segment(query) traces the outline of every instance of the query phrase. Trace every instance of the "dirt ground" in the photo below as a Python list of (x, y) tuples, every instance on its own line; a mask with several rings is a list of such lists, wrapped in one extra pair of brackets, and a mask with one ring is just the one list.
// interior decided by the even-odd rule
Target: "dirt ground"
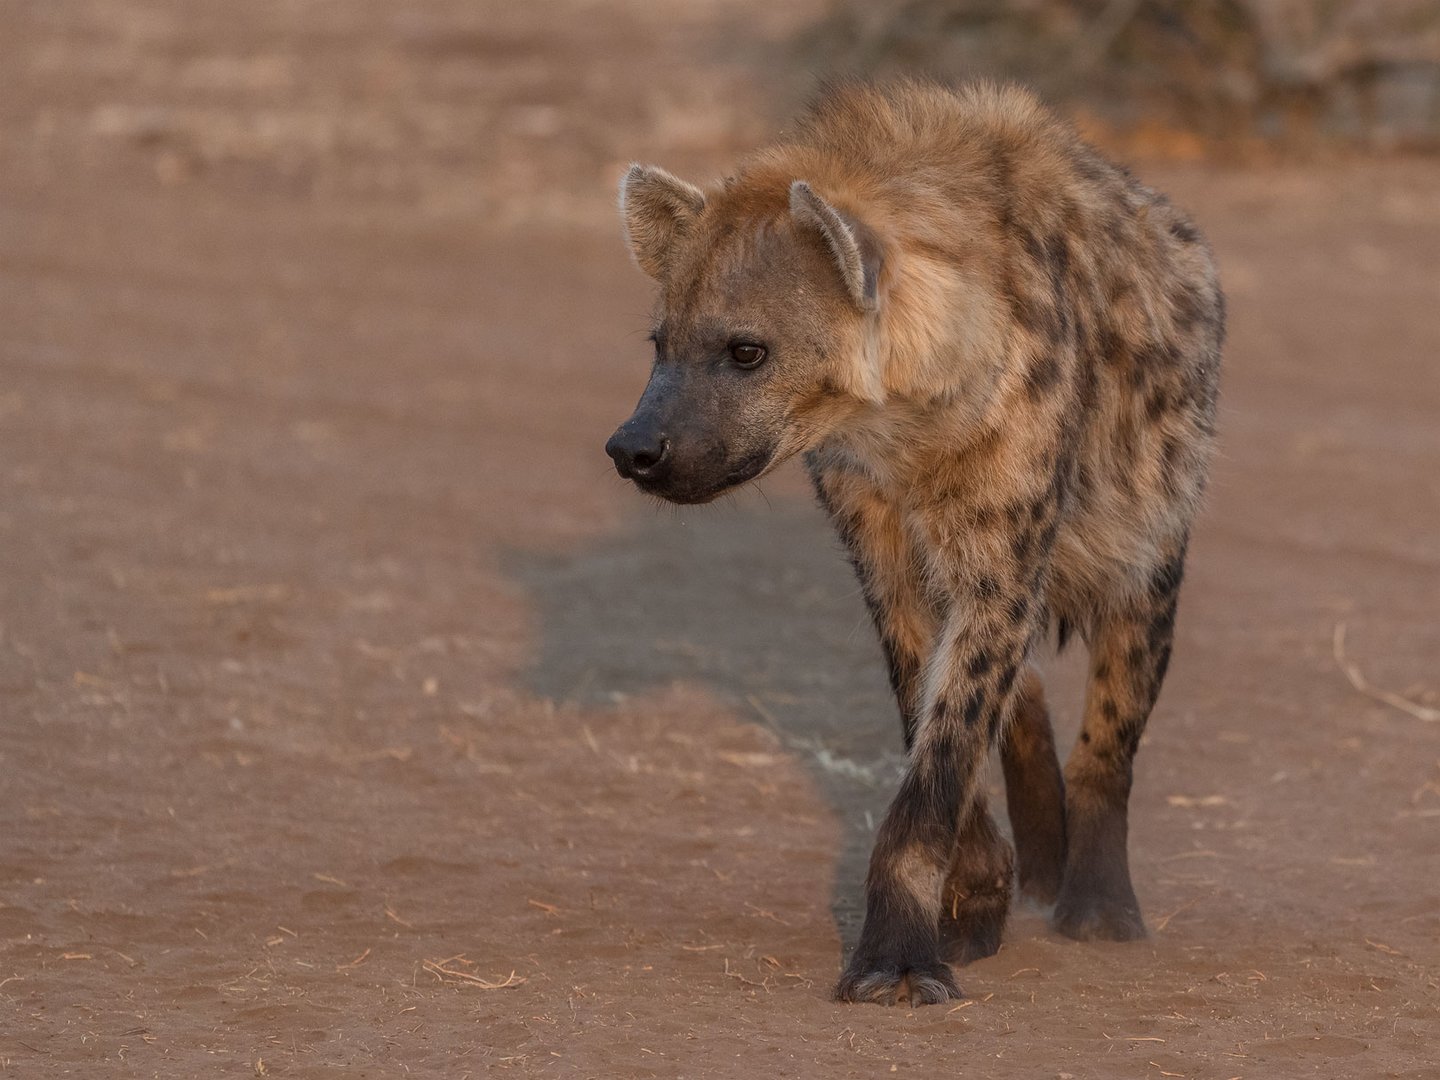
[[(901, 761), (898, 729), (858, 594), (794, 471), (708, 509), (658, 512), (615, 478), (600, 448), (644, 382), (649, 287), (625, 257), (609, 201), (625, 159), (645, 156), (703, 178), (768, 128), (773, 49), (816, 9), (732, 0), (518, 5), (247, 2), (0, 5), (0, 895), (0, 1071), (20, 1077), (399, 1076), (790, 1077), (1440, 1077), (1440, 726), (1355, 690), (1337, 659), (1335, 632), (1369, 684), (1440, 706), (1440, 161), (1356, 162), (1238, 172), (1198, 166), (1143, 169), (1201, 220), (1219, 251), (1232, 307), (1220, 462), (1191, 559), (1172, 674), (1145, 740), (1133, 802), (1132, 861), (1152, 936), (1140, 945), (1079, 945), (1048, 933), (1042, 913), (1016, 911), (1002, 952), (961, 972), (967, 1002), (916, 1010), (834, 1005), (828, 991), (858, 927), (863, 859)], [(1063, 741), (1074, 738), (1080, 669), (1073, 652), (1048, 664)]]

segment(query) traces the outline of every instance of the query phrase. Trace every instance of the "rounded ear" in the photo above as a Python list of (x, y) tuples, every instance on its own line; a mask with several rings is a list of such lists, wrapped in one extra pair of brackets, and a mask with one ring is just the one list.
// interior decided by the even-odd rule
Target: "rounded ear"
[(878, 277), (881, 261), (879, 248), (870, 232), (858, 223), (848, 218), (815, 193), (805, 180), (795, 180), (790, 187), (790, 210), (795, 221), (802, 226), (820, 232), (835, 262), (847, 291), (861, 311), (872, 311), (878, 307)]
[(698, 218), (706, 203), (701, 190), (658, 167), (632, 164), (620, 182), (619, 202), (630, 250), (636, 262), (645, 273), (658, 280), (664, 278), (671, 249)]

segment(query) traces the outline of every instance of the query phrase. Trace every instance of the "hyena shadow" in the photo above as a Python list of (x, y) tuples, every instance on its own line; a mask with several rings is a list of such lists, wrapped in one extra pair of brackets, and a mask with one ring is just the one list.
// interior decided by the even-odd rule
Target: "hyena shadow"
[(612, 705), (622, 696), (686, 681), (702, 684), (744, 718), (771, 728), (808, 769), (843, 827), (831, 911), (847, 948), (856, 942), (863, 916), (863, 884), (874, 834), (905, 763), (900, 726), (879, 646), (854, 577), (820, 509), (788, 500), (770, 507), (746, 495), (712, 507), (636, 515), (620, 533), (564, 556), (512, 553), (507, 571), (527, 588), (542, 617), (540, 657), (524, 677), (529, 689), (554, 700), (592, 706)]

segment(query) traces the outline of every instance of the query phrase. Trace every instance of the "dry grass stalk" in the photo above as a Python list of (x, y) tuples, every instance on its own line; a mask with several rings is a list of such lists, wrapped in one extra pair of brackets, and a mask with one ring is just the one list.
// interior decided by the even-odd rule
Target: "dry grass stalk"
[(1368, 682), (1357, 665), (1346, 657), (1345, 646), (1346, 623), (1341, 621), (1334, 626), (1333, 649), (1335, 660), (1355, 690), (1372, 698), (1402, 711), (1423, 721), (1440, 723), (1440, 709), (1431, 708), (1417, 704), (1397, 694), (1374, 686)]
[(371, 953), (372, 949), (368, 947), (357, 957), (348, 963), (335, 965), (337, 971), (358, 967), (366, 961)]
[(414, 924), (401, 917), (388, 904), (384, 909), (385, 916), (398, 924), (406, 928), (413, 928)]
[(763, 989), (767, 993), (771, 992), (767, 981), (756, 981), (748, 978), (738, 972), (731, 970), (728, 957), (724, 962), (724, 974), (728, 977), (735, 979), (743, 984)]
[(1154, 925), (1154, 930), (1158, 933), (1163, 932), (1174, 917), (1197, 904), (1204, 897), (1197, 897), (1171, 912), (1159, 918)]
[(458, 971), (446, 965), (455, 961), (466, 962), (462, 955), (441, 960), (423, 960), (422, 967), (442, 980), (449, 978), (485, 990), (497, 990), (510, 988), (521, 985), (527, 981), (525, 977), (519, 976), (514, 970), (502, 980), (488, 980), (464, 971)]

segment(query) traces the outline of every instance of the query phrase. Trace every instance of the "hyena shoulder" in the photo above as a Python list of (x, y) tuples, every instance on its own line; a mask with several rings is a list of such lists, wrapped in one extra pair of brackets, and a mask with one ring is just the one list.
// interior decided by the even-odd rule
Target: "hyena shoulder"
[(749, 174), (815, 175), (815, 186), (883, 239), (886, 295), (866, 358), (880, 370), (892, 401), (941, 403), (917, 424), (915, 408), (893, 408), (854, 425), (859, 456), (879, 459), (910, 498), (969, 499), (984, 513), (1049, 486), (1062, 503), (1055, 547), (1057, 600), (1094, 605), (1109, 588), (1141, 589), (1151, 568), (1179, 543), (1200, 498), (1212, 437), (1225, 308), (1211, 253), (1195, 226), (1167, 200), (1097, 153), (1023, 89), (980, 85), (961, 90), (905, 83), (887, 88), (855, 85), (828, 96), (786, 141), (760, 156)]

